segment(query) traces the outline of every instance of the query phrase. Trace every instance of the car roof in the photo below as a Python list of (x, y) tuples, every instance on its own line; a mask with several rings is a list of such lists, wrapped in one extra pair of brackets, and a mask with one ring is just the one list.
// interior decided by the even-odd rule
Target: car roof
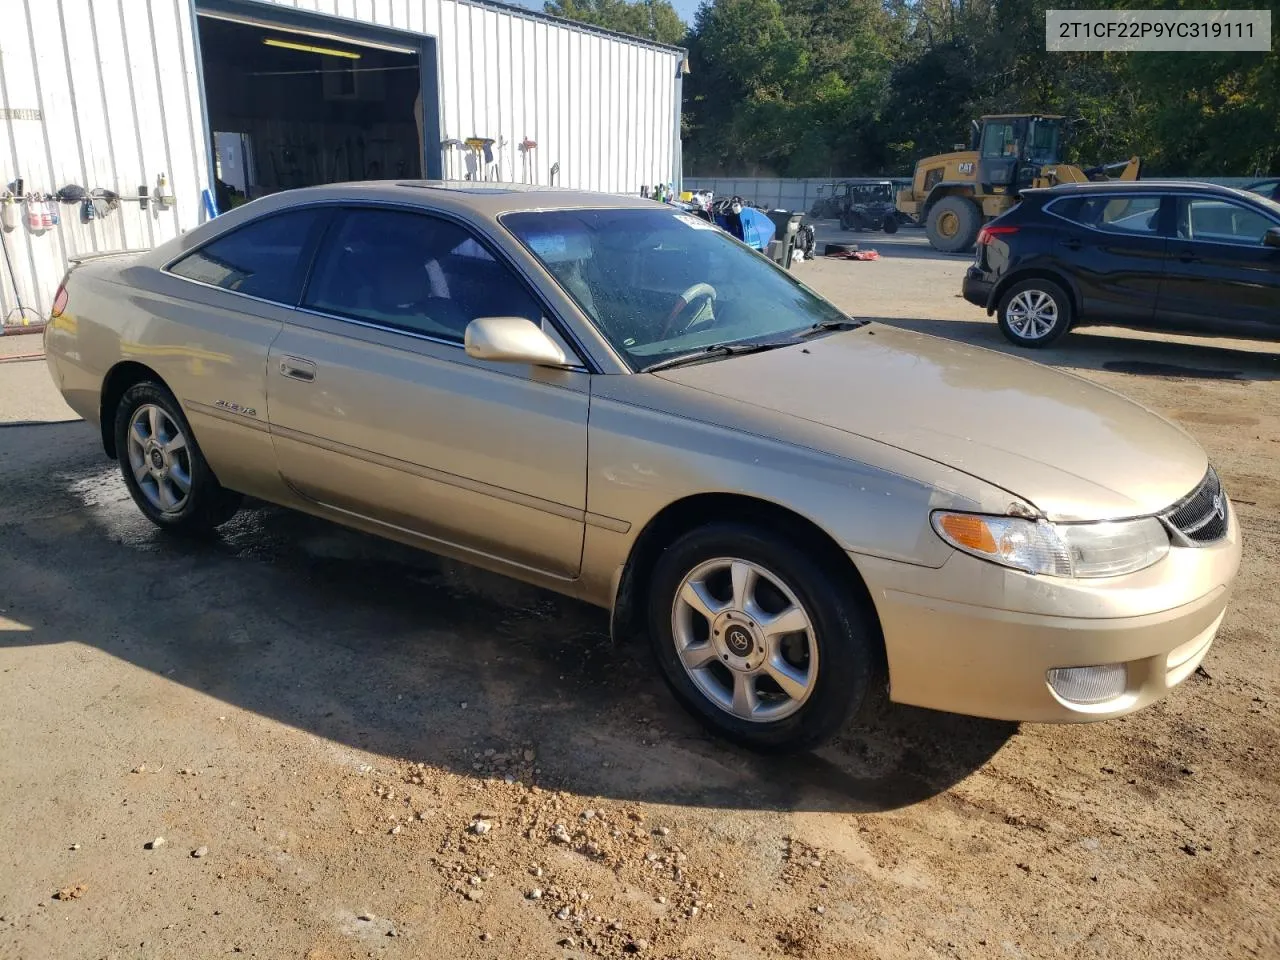
[(540, 210), (598, 208), (651, 208), (658, 203), (641, 197), (527, 184), (465, 181), (437, 181), (419, 180), (379, 181), (341, 183), (301, 188), (274, 193), (237, 208), (214, 221), (249, 210), (256, 216), (307, 203), (379, 201), (416, 205), (488, 219), (510, 212)]
[(1035, 195), (1044, 198), (1082, 193), (1177, 192), (1226, 196), (1257, 199), (1244, 190), (1207, 182), (1151, 179), (1132, 181), (1113, 180), (1096, 182), (1060, 184), (1046, 188), (1036, 188), (1022, 191), (1022, 196)]

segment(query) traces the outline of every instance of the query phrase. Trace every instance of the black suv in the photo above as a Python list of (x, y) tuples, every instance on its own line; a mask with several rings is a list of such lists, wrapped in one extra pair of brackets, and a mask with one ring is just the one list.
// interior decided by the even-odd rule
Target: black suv
[(1038, 348), (1054, 342), (1074, 324), (1111, 324), (1175, 331), (1221, 332), (1280, 340), (1280, 204), (1255, 194), (1216, 185), (1184, 182), (1132, 181), (1065, 185), (1022, 192), (1020, 204), (983, 227), (978, 236), (976, 261), (964, 277), (963, 296), (997, 316), (1001, 332), (1016, 345)]

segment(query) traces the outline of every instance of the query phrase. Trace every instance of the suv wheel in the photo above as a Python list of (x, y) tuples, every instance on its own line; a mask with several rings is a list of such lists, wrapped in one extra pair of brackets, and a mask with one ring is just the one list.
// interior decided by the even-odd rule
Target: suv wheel
[(125, 392), (116, 411), (115, 426), (116, 451), (126, 485), (137, 506), (154, 523), (161, 528), (186, 533), (204, 533), (229, 520), (239, 508), (240, 496), (221, 487), (204, 458), (189, 425), (173, 395), (156, 383), (144, 382), (135, 385)]
[(796, 544), (768, 531), (737, 523), (716, 523), (685, 534), (663, 553), (654, 569), (649, 614), (650, 639), (661, 674), (683, 705), (712, 731), (751, 748), (774, 753), (813, 748), (836, 734), (867, 700), (878, 673), (879, 634), (873, 617), (828, 568)]
[(1023, 347), (1037, 348), (1047, 346), (1061, 337), (1069, 328), (1073, 319), (1070, 301), (1062, 287), (1052, 281), (1036, 278), (1013, 284), (1002, 296), (997, 309), (998, 323), (1002, 333), (1010, 342)]

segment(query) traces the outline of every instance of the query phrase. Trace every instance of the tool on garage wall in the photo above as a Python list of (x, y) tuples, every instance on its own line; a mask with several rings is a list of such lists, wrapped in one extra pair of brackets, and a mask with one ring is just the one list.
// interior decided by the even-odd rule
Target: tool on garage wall
[(441, 141), (444, 180), (451, 180), (461, 179), (462, 169), (464, 165), (463, 154), (467, 149), (463, 141), (455, 138), (448, 138)]
[(519, 149), (522, 155), (522, 159), (523, 167), (522, 172), (523, 182), (528, 183), (534, 183), (534, 171), (533, 152), (537, 146), (536, 142), (526, 136), (519, 145)]
[(10, 232), (17, 228), (18, 221), (18, 210), (19, 202), (10, 191), (6, 190), (0, 197), (0, 230)]

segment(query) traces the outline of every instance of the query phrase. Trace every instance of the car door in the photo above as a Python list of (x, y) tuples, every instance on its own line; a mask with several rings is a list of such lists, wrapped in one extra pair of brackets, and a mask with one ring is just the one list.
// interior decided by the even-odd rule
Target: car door
[(1081, 301), (1081, 316), (1089, 320), (1144, 325), (1153, 319), (1154, 307), (1167, 262), (1167, 238), (1163, 229), (1162, 198), (1157, 194), (1101, 192), (1057, 201), (1048, 209), (1068, 222), (1055, 243), (1055, 257), (1072, 272)]
[(1216, 195), (1181, 195), (1176, 200), (1176, 236), (1171, 241), (1172, 255), (1158, 305), (1159, 313), (1187, 327), (1234, 326), (1245, 332), (1268, 334), (1280, 329), (1280, 249), (1262, 243), (1267, 230), (1280, 225), (1280, 218), (1255, 205)]
[(223, 484), (240, 492), (275, 500), (283, 494), (268, 429), (266, 371), (269, 348), (294, 312), (310, 261), (329, 216), (328, 209), (312, 207), (265, 215), (223, 234), (169, 264), (158, 276), (155, 297), (139, 298), (136, 306), (167, 324), (161, 327), (138, 325), (148, 341), (130, 345), (130, 352), (160, 372), (180, 401), (206, 458)]
[(542, 303), (487, 245), (456, 222), (408, 208), (353, 207), (337, 214), (322, 244), (296, 320), (286, 325), (271, 350), (267, 377), (271, 428), (280, 474), (299, 495), (330, 509), (407, 531), (450, 552), (493, 558), (561, 578), (575, 578), (580, 566), (584, 528), (589, 376), (586, 372), (484, 362), (468, 357), (462, 345), (467, 322), (481, 316), (522, 316), (547, 324)]

